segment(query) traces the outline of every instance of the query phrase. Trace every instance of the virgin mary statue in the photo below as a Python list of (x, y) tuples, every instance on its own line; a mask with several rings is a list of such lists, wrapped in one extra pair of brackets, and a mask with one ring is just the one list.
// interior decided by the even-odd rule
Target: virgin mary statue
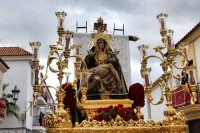
[(93, 47), (88, 51), (88, 55), (85, 58), (85, 63), (87, 64), (87, 68), (89, 68), (89, 73), (87, 78), (88, 82), (88, 90), (87, 94), (111, 94), (109, 95), (118, 94), (123, 94), (128, 92), (126, 86), (125, 81), (117, 55), (120, 51), (113, 51), (110, 46), (107, 40), (104, 37), (96, 39), (96, 40)]

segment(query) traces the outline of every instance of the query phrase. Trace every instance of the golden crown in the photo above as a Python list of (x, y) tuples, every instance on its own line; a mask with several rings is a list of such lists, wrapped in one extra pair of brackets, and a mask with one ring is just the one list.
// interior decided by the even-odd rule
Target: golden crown
[(110, 46), (111, 39), (111, 35), (110, 34), (106, 34), (102, 32), (98, 32), (100, 33), (94, 34), (92, 36), (94, 45), (96, 48), (97, 42), (99, 39), (104, 39), (106, 42), (107, 43), (106, 48), (109, 48)]

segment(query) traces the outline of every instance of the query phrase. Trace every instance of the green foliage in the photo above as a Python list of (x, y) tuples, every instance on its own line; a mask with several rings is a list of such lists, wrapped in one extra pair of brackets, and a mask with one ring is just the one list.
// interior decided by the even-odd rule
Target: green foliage
[(16, 104), (12, 102), (11, 103), (13, 96), (12, 98), (12, 94), (11, 93), (7, 93), (6, 90), (8, 88), (9, 84), (3, 84), (3, 93), (2, 100), (3, 98), (6, 102), (6, 115), (9, 117), (15, 116), (20, 122), (19, 110), (19, 106)]

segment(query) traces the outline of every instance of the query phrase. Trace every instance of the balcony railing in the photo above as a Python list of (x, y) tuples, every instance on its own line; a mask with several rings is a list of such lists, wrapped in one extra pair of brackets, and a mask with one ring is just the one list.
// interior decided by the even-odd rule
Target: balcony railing
[[(179, 108), (184, 107), (190, 105), (191, 105), (191, 100), (190, 102), (191, 98), (191, 94), (192, 95), (190, 90), (189, 88), (185, 89), (183, 87), (179, 87), (181, 88), (178, 88), (174, 90), (173, 89), (172, 96), (172, 100), (174, 108)], [(200, 102), (200, 83), (197, 83), (197, 102), (194, 104), (199, 104)]]
[(197, 83), (197, 103), (193, 104), (189, 104), (182, 106), (181, 105), (178, 109), (177, 107), (177, 110), (180, 110), (184, 112), (186, 120), (188, 121), (193, 120), (200, 119), (200, 103), (199, 105), (200, 101), (200, 83)]

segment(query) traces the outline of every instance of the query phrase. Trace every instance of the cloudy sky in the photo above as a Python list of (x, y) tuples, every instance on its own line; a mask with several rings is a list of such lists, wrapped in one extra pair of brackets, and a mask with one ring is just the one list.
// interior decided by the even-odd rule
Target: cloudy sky
[[(55, 11), (63, 11), (67, 12), (67, 16), (65, 20), (65, 28), (74, 31), (76, 30), (76, 21), (78, 21), (80, 25), (84, 25), (86, 20), (88, 23), (88, 30), (89, 32), (93, 30), (93, 23), (101, 16), (108, 25), (108, 30), (112, 33), (115, 22), (117, 28), (121, 28), (124, 23), (125, 26), (125, 35), (136, 35), (141, 39), (136, 42), (130, 42), (132, 77), (132, 83), (138, 82), (142, 82), (139, 71), (140, 67), (139, 51), (138, 51), (137, 47), (142, 44), (150, 45), (150, 49), (155, 46), (161, 43), (161, 37), (159, 33), (159, 23), (155, 16), (162, 12), (168, 14), (167, 23), (167, 27), (174, 30), (174, 43), (178, 41), (198, 23), (200, 19), (199, 12), (200, 14), (200, 1), (194, 0), (176, 0), (172, 1), (162, 0), (94, 0), (16, 0), (18, 1), (10, 0), (0, 0), (0, 46), (19, 46), (31, 52), (29, 42), (36, 41), (40, 41), (42, 44), (41, 50), (45, 52), (40, 53), (41, 62), (45, 62), (46, 58), (48, 54), (49, 46), (57, 41), (57, 19), (55, 15)], [(159, 67), (159, 63), (152, 61), (151, 64), (153, 69), (152, 74), (152, 79), (155, 79), (158, 74), (157, 70), (160, 71), (155, 67)], [(148, 53), (152, 54), (153, 50), (149, 50)], [(119, 31), (117, 34), (121, 34)]]

